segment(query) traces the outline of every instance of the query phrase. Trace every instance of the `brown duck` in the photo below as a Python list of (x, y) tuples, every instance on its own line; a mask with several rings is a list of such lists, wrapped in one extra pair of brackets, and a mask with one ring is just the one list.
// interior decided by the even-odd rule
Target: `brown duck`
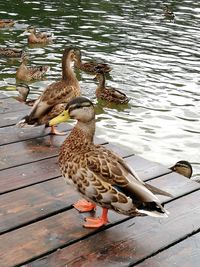
[(171, 170), (180, 174), (188, 178), (191, 178), (193, 171), (191, 164), (188, 161), (182, 160), (180, 161), (179, 161), (174, 165), (171, 167), (170, 168)]
[(22, 58), (22, 62), (17, 70), (16, 74), (16, 78), (19, 80), (26, 81), (39, 80), (43, 78), (45, 74), (49, 69), (49, 67), (47, 66), (38, 66), (28, 67), (27, 64), (27, 57), (25, 56), (23, 57)]
[(96, 67), (98, 67), (98, 69), (105, 73), (107, 73), (111, 71), (111, 67), (107, 64), (103, 63), (89, 62), (84, 62), (83, 64), (81, 57), (81, 52), (82, 51), (78, 50), (77, 49), (76, 54), (77, 59), (74, 65), (76, 68), (89, 73), (96, 73)]
[[(81, 94), (79, 83), (71, 66), (71, 62), (75, 61), (75, 50), (71, 47), (65, 49), (63, 54), (62, 61), (62, 79), (49, 85), (43, 92), (40, 97), (36, 100), (34, 105), (29, 115), (23, 118), (17, 125), (19, 127), (23, 127), (27, 125), (33, 125), (35, 126), (44, 124), (44, 125), (48, 126), (49, 120), (53, 118), (62, 112), (64, 108), (64, 103), (68, 103), (71, 99)], [(58, 132), (53, 125), (51, 128), (51, 133), (56, 134), (63, 134)]]
[(97, 73), (95, 78), (99, 83), (96, 89), (96, 96), (98, 99), (105, 100), (105, 101), (117, 104), (127, 104), (129, 101), (129, 99), (125, 94), (118, 90), (112, 87), (106, 87), (105, 84), (105, 74), (102, 72), (98, 70), (98, 73)]
[(77, 120), (77, 124), (73, 129), (60, 148), (59, 159), (59, 165), (63, 176), (66, 182), (74, 186), (79, 193), (83, 196), (85, 200), (79, 201), (73, 206), (81, 212), (90, 211), (96, 208), (96, 204), (104, 209), (100, 218), (87, 218), (84, 227), (97, 228), (108, 223), (107, 213), (109, 209), (128, 216), (136, 216), (147, 215), (157, 217), (166, 217), (168, 213), (161, 204), (159, 200), (154, 194), (158, 194), (170, 196), (170, 194), (157, 188), (143, 182), (136, 174), (126, 163), (122, 158), (104, 146), (100, 145), (95, 145), (93, 142), (95, 131), (95, 111), (92, 102), (86, 98), (82, 97), (77, 97), (70, 101), (66, 106), (65, 110), (60, 115), (49, 122), (51, 126), (62, 122), (67, 121), (71, 118)]
[(30, 92), (30, 87), (26, 84), (22, 83), (18, 83), (16, 86), (16, 90), (17, 90), (19, 94), (17, 95), (19, 96), (13, 97), (20, 102), (21, 102), (29, 106), (33, 106), (36, 100), (32, 99), (27, 99)]
[(31, 34), (28, 35), (28, 43), (31, 44), (47, 44), (52, 43), (53, 39), (52, 41), (51, 34), (43, 32), (37, 32), (35, 27), (31, 26), (30, 25), (27, 29), (27, 32)]
[(16, 22), (11, 19), (0, 19), (0, 28), (11, 27), (15, 24), (15, 23)]
[(15, 48), (11, 48), (5, 47), (7, 48), (0, 48), (0, 56), (4, 57), (13, 58), (20, 58), (24, 56), (25, 54), (24, 50)]

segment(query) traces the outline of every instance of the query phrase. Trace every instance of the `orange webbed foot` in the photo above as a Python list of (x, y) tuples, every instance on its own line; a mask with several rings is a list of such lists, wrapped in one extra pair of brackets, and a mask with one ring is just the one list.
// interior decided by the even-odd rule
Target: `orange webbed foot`
[(80, 200), (73, 205), (75, 209), (76, 209), (80, 212), (88, 212), (94, 210), (96, 207), (96, 205), (90, 202), (83, 199)]
[(60, 132), (54, 127), (56, 126), (51, 126), (51, 129), (50, 134), (62, 136), (68, 134), (65, 132)]
[(107, 224), (108, 223), (107, 212), (108, 214), (108, 209), (104, 208), (103, 207), (103, 212), (101, 217), (99, 218), (85, 218), (86, 223), (83, 226), (86, 228), (98, 228)]

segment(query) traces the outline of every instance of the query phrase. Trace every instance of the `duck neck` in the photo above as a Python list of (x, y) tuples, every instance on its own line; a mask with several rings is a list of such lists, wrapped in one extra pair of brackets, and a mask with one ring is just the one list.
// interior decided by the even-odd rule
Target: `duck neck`
[(62, 59), (62, 79), (67, 80), (69, 81), (74, 79), (75, 78), (75, 74), (74, 73), (71, 66), (72, 60), (71, 62), (69, 53), (64, 52)]
[(93, 144), (93, 142), (95, 131), (95, 119), (94, 119), (89, 122), (86, 123), (78, 121), (76, 125), (73, 129), (70, 134), (65, 141), (63, 145), (64, 145), (64, 148), (67, 144), (67, 148), (71, 151), (79, 152), (82, 150), (86, 151), (86, 150), (88, 146), (89, 145)]
[(105, 88), (105, 76), (102, 72), (102, 74), (99, 74), (98, 79), (99, 83), (98, 88), (101, 89)]
[(76, 68), (80, 68), (82, 66), (81, 55), (79, 55), (81, 54), (77, 55), (76, 60), (74, 63), (74, 65)]

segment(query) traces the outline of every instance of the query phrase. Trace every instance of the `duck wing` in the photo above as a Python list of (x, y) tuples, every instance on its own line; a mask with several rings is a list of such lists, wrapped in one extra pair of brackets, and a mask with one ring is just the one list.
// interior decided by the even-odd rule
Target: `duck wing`
[(103, 181), (112, 186), (112, 189), (116, 190), (126, 196), (127, 198), (132, 200), (133, 206), (137, 207), (138, 211), (145, 214), (152, 216), (163, 216), (168, 213), (164, 209), (160, 203), (159, 199), (152, 193), (151, 189), (156, 192), (160, 194), (165, 193), (169, 196), (169, 194), (159, 189), (150, 186), (149, 188), (125, 162), (118, 156), (111, 151), (103, 147), (99, 146), (95, 146), (96, 149), (88, 153), (87, 162), (87, 167), (98, 177), (99, 181)]

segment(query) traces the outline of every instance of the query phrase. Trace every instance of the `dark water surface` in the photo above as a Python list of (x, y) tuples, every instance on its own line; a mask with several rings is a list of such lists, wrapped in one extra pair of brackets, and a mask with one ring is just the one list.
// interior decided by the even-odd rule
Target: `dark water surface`
[[(107, 80), (107, 84), (118, 88), (125, 92), (131, 99), (130, 104), (125, 107), (113, 108), (102, 106), (99, 102), (98, 109), (97, 135), (124, 147), (131, 147), (134, 152), (148, 159), (162, 163), (169, 166), (179, 160), (184, 159), (193, 163), (194, 171), (194, 178), (200, 175), (200, 159), (199, 155), (200, 145), (200, 125), (199, 121), (200, 105), (200, 32), (199, 28), (200, 22), (200, 6), (199, 1), (192, 0), (174, 1), (168, 2), (173, 8), (176, 17), (174, 22), (167, 19), (163, 16), (162, 1), (121, 0), (109, 1), (99, 1), (95, 0), (87, 1), (25, 1), (14, 0), (0, 2), (0, 18), (12, 18), (18, 22), (12, 29), (0, 29), (0, 38), (1, 46), (8, 46), (26, 49), (30, 59), (30, 64), (46, 64), (52, 67), (44, 81), (35, 82), (31, 84), (31, 97), (37, 97), (42, 90), (50, 83), (56, 80), (61, 74), (61, 58), (63, 49), (67, 45), (72, 44), (80, 48), (83, 54), (83, 60), (96, 60), (100, 62), (107, 62), (114, 68)], [(48, 30), (54, 34), (55, 42), (50, 45), (31, 48), (27, 44), (27, 36), (23, 33), (28, 25), (34, 25), (40, 30)], [(15, 76), (16, 69), (19, 65), (19, 61), (0, 58), (0, 90), (5, 91), (9, 95), (16, 95), (16, 91), (8, 91), (6, 86), (16, 83)], [(96, 86), (93, 80), (93, 76), (83, 73), (77, 73), (82, 88), (83, 94), (96, 102), (94, 93)]]

